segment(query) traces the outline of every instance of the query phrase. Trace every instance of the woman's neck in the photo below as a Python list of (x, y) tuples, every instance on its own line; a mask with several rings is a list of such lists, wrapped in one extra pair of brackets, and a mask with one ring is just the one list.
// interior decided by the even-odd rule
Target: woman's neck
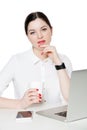
[(47, 55), (43, 55), (42, 52), (42, 50), (40, 50), (34, 47), (32, 47), (33, 51), (36, 56), (42, 60), (46, 59), (48, 56)]

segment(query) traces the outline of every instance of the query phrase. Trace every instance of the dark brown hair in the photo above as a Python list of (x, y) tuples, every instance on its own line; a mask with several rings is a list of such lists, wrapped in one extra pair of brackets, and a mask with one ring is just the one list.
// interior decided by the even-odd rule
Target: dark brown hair
[(33, 12), (31, 13), (26, 17), (24, 26), (25, 28), (25, 32), (27, 36), (28, 32), (28, 26), (30, 22), (38, 18), (42, 19), (44, 21), (48, 24), (51, 29), (52, 27), (48, 18), (44, 13), (40, 12)]

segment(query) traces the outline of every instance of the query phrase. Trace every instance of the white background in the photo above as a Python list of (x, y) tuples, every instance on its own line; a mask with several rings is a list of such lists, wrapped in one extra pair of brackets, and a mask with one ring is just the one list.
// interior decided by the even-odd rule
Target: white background
[[(53, 27), (53, 32), (52, 45), (56, 46), (58, 52), (67, 55), (71, 61), (73, 68), (73, 70), (86, 69), (87, 67), (87, 57), (86, 59), (87, 53), (87, 46), (86, 48), (87, 40), (87, 0), (39, 0), (0, 0), (0, 71), (3, 67), (8, 61), (11, 56), (15, 54), (29, 49), (31, 46), (25, 34), (24, 29), (24, 22), (27, 15), (32, 12), (37, 11), (41, 11), (45, 13), (48, 17), (50, 20)], [(13, 90), (10, 86), (12, 86), (11, 84), (8, 89), (11, 91), (11, 94), (9, 95), (9, 91), (7, 90), (4, 94), (10, 96), (12, 96), (13, 92)]]

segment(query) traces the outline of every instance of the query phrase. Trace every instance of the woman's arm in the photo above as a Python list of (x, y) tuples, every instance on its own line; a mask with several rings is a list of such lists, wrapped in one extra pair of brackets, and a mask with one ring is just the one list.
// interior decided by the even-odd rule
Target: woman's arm
[[(69, 93), (70, 82), (70, 78), (68, 74), (67, 73), (66, 68), (58, 70), (56, 70), (58, 75), (60, 86), (61, 91), (63, 96), (66, 101), (68, 101)], [(54, 62), (56, 66), (57, 64), (58, 66), (62, 64), (62, 62), (58, 56), (59, 55), (55, 56)]]
[[(66, 70), (67, 69), (60, 69), (62, 70), (57, 70), (58, 78), (59, 78), (60, 88), (63, 96), (66, 101), (68, 101), (69, 91), (70, 82), (70, 78)], [(42, 45), (40, 46), (43, 47), (44, 47), (43, 54), (44, 56), (44, 54), (51, 58), (55, 65), (61, 65), (62, 63), (62, 62), (59, 56), (58, 55), (58, 54), (55, 47), (54, 46)]]
[(0, 108), (7, 108), (16, 109), (20, 108), (20, 100), (16, 99), (10, 99), (2, 97), (0, 97)]
[(4, 108), (19, 109), (23, 109), (28, 107), (32, 104), (36, 103), (40, 103), (42, 100), (42, 98), (40, 94), (39, 94), (37, 89), (30, 89), (26, 91), (24, 95), (21, 99), (10, 99), (2, 97), (0, 97), (0, 108)]
[(65, 69), (60, 69), (62, 70), (57, 70), (58, 75), (59, 79), (60, 87), (62, 94), (65, 100), (68, 101), (69, 94), (70, 80), (70, 79)]
[[(58, 70), (57, 69), (57, 73), (59, 78), (60, 88), (63, 96), (66, 101), (68, 101), (69, 93), (70, 82), (70, 78), (66, 70), (66, 68)], [(59, 58), (58, 54), (55, 54), (54, 59), (55, 66), (56, 65), (60, 66), (62, 63), (61, 59)]]

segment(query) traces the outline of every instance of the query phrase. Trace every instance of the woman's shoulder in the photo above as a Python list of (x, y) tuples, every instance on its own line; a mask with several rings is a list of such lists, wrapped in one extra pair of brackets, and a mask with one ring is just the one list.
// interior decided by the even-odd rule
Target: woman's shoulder
[(16, 54), (11, 57), (17, 60), (25, 60), (30, 57), (28, 56), (31, 56), (31, 52), (32, 50), (30, 48), (29, 50), (22, 52)]

